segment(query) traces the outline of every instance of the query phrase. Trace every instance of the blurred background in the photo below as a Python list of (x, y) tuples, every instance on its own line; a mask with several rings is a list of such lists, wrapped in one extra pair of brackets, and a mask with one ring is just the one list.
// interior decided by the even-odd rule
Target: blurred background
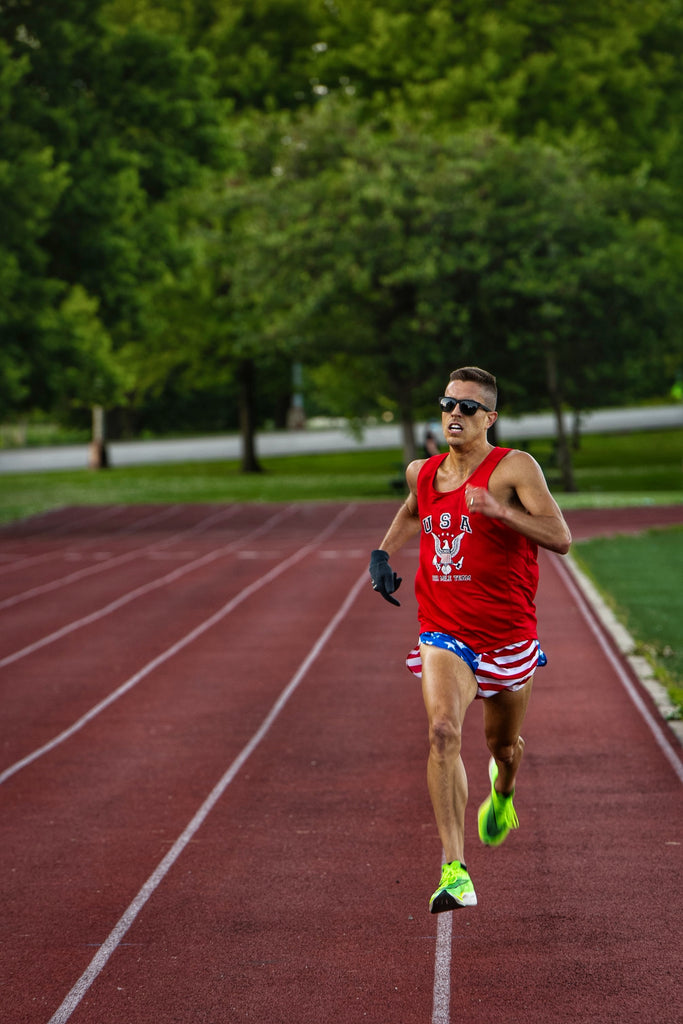
[(89, 442), (91, 467), (107, 466), (107, 442), (230, 433), (238, 435), (240, 473), (262, 470), (255, 439), (261, 431), (311, 431), (342, 423), (358, 434), (377, 425), (395, 425), (404, 462), (419, 454), (450, 369), (470, 363), (497, 374), (505, 416), (544, 412), (552, 418), (552, 467), (563, 490), (575, 491), (574, 457), (583, 420), (595, 408), (679, 405), (683, 399), (683, 66), (683, 5), (677, 0), (484, 1), (476, 0), (138, 0), (2, 0), (0, 10), (0, 412), (2, 447)]

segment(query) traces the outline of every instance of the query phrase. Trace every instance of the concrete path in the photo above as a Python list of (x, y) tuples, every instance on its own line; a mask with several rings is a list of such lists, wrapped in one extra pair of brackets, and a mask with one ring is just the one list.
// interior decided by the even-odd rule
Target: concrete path
[[(368, 427), (360, 440), (342, 428), (260, 433), (257, 438), (257, 451), (260, 456), (273, 456), (391, 448), (401, 447), (400, 427), (396, 425)], [(107, 446), (111, 466), (130, 466), (192, 461), (230, 460), (240, 458), (241, 443), (239, 435), (221, 435), (200, 438), (150, 441), (112, 442)], [(666, 406), (597, 410), (582, 417), (583, 432), (604, 432), (609, 433), (683, 427), (683, 404)], [(88, 445), (0, 450), (0, 473), (50, 471), (88, 467)], [(501, 441), (510, 442), (553, 436), (555, 432), (554, 420), (550, 414), (535, 414), (518, 417), (500, 416), (500, 435)], [(428, 426), (423, 423), (416, 426), (416, 437), (420, 440)], [(567, 428), (571, 430), (571, 417), (567, 415)]]

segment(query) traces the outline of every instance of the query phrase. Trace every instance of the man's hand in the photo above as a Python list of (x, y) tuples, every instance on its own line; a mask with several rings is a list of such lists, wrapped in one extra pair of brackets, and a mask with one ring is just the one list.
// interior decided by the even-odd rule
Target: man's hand
[(500, 519), (504, 518), (505, 512), (505, 508), (501, 504), (491, 493), (487, 488), (479, 487), (474, 487), (467, 485), (465, 491), (465, 495), (468, 512), (483, 514), (491, 518), (496, 518)]
[(402, 580), (391, 568), (388, 561), (389, 557), (387, 552), (380, 549), (372, 550), (369, 569), (372, 580), (373, 589), (381, 594), (384, 599), (397, 606), (401, 605), (392, 595), (399, 587)]

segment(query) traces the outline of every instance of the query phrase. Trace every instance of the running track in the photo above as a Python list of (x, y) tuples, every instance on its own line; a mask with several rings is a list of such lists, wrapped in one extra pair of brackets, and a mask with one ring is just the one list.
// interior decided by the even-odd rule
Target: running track
[[(538, 618), (550, 665), (539, 672), (525, 732), (528, 745), (516, 802), (522, 826), (500, 850), (484, 849), (476, 838), (476, 808), (487, 791), (486, 760), (478, 704), (469, 711), (465, 742), (470, 788), (468, 863), (480, 898), (477, 909), (434, 917), (426, 910), (438, 877), (441, 852), (425, 787), (425, 725), (420, 693), (402, 660), (416, 638), (411, 582), (417, 550), (406, 550), (394, 561), (404, 576), (400, 610), (382, 601), (368, 586), (367, 563), (397, 505), (393, 502), (352, 506), (330, 504), (71, 508), (32, 518), (0, 531), (0, 752), (2, 939), (0, 958), (0, 1015), (4, 1024), (329, 1024), (576, 1024), (677, 1024), (680, 1020), (681, 753), (585, 606), (560, 557), (542, 552)], [(681, 507), (568, 514), (575, 537), (681, 521)]]

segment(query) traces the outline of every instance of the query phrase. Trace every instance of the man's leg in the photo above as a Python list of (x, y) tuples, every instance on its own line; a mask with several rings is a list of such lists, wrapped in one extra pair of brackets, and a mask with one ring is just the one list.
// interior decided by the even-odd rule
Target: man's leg
[(484, 700), (484, 724), (487, 743), (493, 758), (488, 769), (493, 790), (478, 809), (478, 830), (481, 841), (490, 846), (497, 846), (504, 842), (510, 830), (517, 828), (519, 824), (513, 803), (516, 776), (524, 751), (524, 743), (520, 731), (526, 712), (533, 682), (529, 680), (522, 689), (515, 691), (505, 691)]
[(484, 709), (484, 728), (487, 745), (497, 765), (498, 773), (495, 786), (496, 791), (504, 795), (511, 794), (515, 787), (515, 779), (523, 756), (524, 744), (520, 732), (526, 713), (531, 693), (533, 677), (521, 689), (514, 691), (505, 691), (483, 700)]
[(462, 727), (467, 709), (476, 696), (477, 688), (476, 680), (468, 665), (452, 652), (428, 645), (421, 645), (422, 673), (422, 689), (429, 725), (428, 786), (437, 826), (445, 854), (446, 862), (464, 861), (464, 819), (468, 795), (467, 778), (461, 756)]

